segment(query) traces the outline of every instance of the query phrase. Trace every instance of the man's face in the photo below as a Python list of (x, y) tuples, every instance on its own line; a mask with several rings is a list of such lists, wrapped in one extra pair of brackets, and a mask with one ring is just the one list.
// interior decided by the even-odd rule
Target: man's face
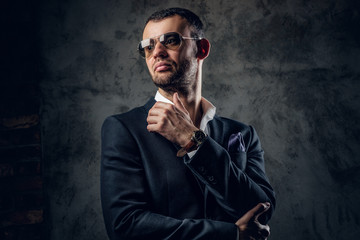
[[(184, 40), (179, 48), (175, 50), (168, 49), (157, 41), (151, 56), (145, 58), (148, 69), (155, 85), (169, 92), (181, 91), (185, 89), (195, 81), (197, 71), (196, 46), (196, 41), (190, 40)], [(146, 26), (143, 33), (143, 39), (153, 38), (165, 33), (174, 32), (180, 33), (183, 37), (190, 37), (191, 30), (186, 20), (177, 15), (163, 19), (160, 21), (150, 21)]]

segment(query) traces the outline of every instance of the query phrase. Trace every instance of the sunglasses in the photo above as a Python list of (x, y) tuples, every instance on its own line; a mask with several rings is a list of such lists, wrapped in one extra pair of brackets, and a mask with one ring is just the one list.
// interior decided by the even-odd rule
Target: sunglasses
[(156, 43), (158, 41), (166, 48), (171, 50), (175, 50), (179, 48), (181, 45), (183, 40), (200, 40), (201, 38), (184, 37), (178, 33), (174, 32), (170, 32), (151, 38), (145, 39), (140, 42), (138, 46), (138, 50), (141, 56), (145, 58), (149, 58), (152, 54), (154, 49), (155, 49)]

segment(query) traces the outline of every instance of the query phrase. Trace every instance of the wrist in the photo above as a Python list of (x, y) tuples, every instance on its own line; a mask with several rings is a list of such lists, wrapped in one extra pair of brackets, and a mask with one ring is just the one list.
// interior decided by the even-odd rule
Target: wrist
[(191, 135), (191, 137), (187, 144), (180, 149), (177, 154), (178, 157), (182, 157), (183, 156), (187, 153), (195, 150), (204, 142), (207, 137), (206, 133), (202, 130), (198, 129), (194, 131), (193, 131)]
[(191, 140), (194, 132), (198, 130), (199, 129), (194, 129), (190, 130), (190, 131), (183, 134), (183, 137), (181, 143), (179, 144), (182, 148), (186, 146)]

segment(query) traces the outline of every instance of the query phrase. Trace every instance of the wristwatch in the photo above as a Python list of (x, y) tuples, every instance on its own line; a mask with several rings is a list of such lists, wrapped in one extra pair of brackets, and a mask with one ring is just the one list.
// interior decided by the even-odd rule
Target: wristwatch
[(207, 136), (205, 132), (202, 130), (200, 129), (193, 132), (190, 142), (184, 147), (180, 149), (177, 153), (177, 157), (182, 157), (187, 153), (196, 150), (205, 140)]

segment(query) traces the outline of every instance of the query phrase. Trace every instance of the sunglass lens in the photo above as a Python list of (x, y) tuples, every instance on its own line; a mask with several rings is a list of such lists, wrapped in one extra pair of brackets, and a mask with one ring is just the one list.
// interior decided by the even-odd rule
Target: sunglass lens
[(139, 54), (143, 57), (145, 57), (145, 51), (143, 47), (142, 48), (142, 43), (140, 42), (138, 46), (138, 50)]
[(169, 34), (165, 34), (164, 37), (163, 41), (160, 41), (169, 49), (174, 49), (178, 48), (181, 43), (181, 38), (179, 34), (177, 33), (167, 33)]

